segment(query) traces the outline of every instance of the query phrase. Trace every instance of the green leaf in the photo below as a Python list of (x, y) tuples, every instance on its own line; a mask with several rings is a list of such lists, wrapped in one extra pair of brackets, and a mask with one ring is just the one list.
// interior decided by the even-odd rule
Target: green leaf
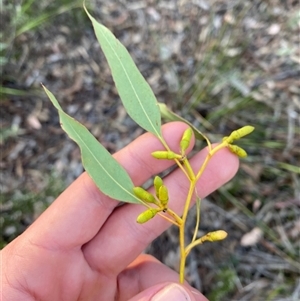
[(85, 169), (96, 185), (103, 193), (117, 200), (132, 203), (142, 203), (134, 194), (133, 191), (134, 186), (129, 176), (125, 170), (83, 125), (65, 113), (52, 93), (47, 88), (43, 86), (44, 89), (49, 98), (58, 111), (60, 119), (60, 123), (62, 128), (69, 136), (73, 140), (78, 144), (81, 150), (82, 162)]
[(116, 87), (126, 110), (131, 118), (144, 129), (152, 133), (162, 139), (161, 130), (161, 120), (160, 111), (154, 94), (151, 88), (138, 69), (130, 55), (126, 49), (107, 28), (96, 21), (88, 12), (86, 8), (85, 9), (87, 14), (92, 22), (96, 36), (110, 67)]

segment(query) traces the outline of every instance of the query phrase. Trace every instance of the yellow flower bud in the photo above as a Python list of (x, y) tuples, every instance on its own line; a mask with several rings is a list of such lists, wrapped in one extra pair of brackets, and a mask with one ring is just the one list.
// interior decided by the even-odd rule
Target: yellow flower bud
[(237, 140), (251, 133), (254, 129), (254, 127), (252, 126), (247, 125), (239, 129), (232, 132), (228, 138), (228, 142), (231, 143), (235, 140)]
[(176, 158), (177, 159), (181, 159), (182, 156), (171, 151), (154, 151), (156, 152), (152, 152), (151, 154), (154, 158), (159, 159), (166, 159), (171, 160)]
[(167, 205), (169, 199), (168, 195), (168, 191), (166, 186), (162, 185), (159, 189), (159, 193), (158, 197), (162, 205), (165, 206)]
[(203, 238), (203, 241), (210, 241), (212, 242), (222, 240), (226, 238), (228, 234), (227, 233), (226, 231), (222, 230), (218, 230), (216, 231), (210, 232), (206, 234)]
[(140, 199), (146, 202), (151, 203), (157, 203), (157, 201), (154, 196), (142, 188), (140, 187), (134, 187), (133, 190), (135, 195)]
[(237, 155), (237, 156), (242, 158), (247, 157), (247, 155), (246, 151), (242, 148), (236, 145), (229, 144), (228, 147), (231, 152)]
[(180, 142), (180, 148), (182, 153), (186, 152), (185, 151), (188, 147), (190, 143), (192, 135), (193, 132), (191, 128), (190, 127), (186, 129), (184, 133)]
[(158, 209), (150, 208), (152, 209), (148, 209), (140, 214), (137, 218), (137, 223), (142, 224), (148, 221), (154, 217), (160, 210)]
[(157, 198), (159, 195), (159, 190), (160, 188), (163, 184), (163, 180), (158, 176), (157, 175), (154, 179), (154, 185), (156, 193)]

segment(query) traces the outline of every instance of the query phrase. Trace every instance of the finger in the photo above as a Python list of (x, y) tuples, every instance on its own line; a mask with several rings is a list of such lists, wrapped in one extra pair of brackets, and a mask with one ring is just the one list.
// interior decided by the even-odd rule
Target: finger
[[(85, 256), (90, 265), (95, 269), (105, 274), (108, 271), (117, 275), (145, 249), (148, 244), (170, 226), (169, 222), (158, 216), (144, 224), (141, 225), (135, 222), (137, 217), (145, 208), (142, 206), (129, 204), (116, 209), (104, 225), (100, 233), (84, 247)], [(209, 162), (202, 176), (196, 185), (201, 199), (218, 188), (231, 179), (236, 172), (238, 167), (238, 158), (226, 149), (223, 149), (216, 153)], [(183, 209), (189, 185), (189, 181), (179, 168), (166, 177), (164, 181), (169, 190), (169, 207), (180, 215)], [(207, 150), (206, 148), (189, 160), (194, 168), (199, 168), (207, 155)]]
[[(178, 283), (178, 274), (168, 267), (164, 265), (152, 256), (143, 254), (141, 255), (120, 274), (118, 278), (118, 301), (129, 300), (133, 301), (142, 300), (150, 300), (156, 295), (163, 295), (162, 290), (167, 286), (166, 290), (170, 293), (170, 285), (172, 286), (176, 294), (180, 293), (188, 299), (202, 301), (207, 301), (207, 299), (198, 291), (193, 288), (186, 282), (182, 287), (185, 290), (181, 290), (179, 285), (174, 286), (174, 284)], [(162, 300), (175, 300), (177, 299), (166, 298), (166, 294)]]
[(159, 284), (149, 288), (135, 296), (128, 301), (164, 301), (168, 300), (175, 301), (208, 301), (203, 295), (197, 294), (197, 296), (183, 286), (176, 283), (169, 283), (165, 283)]
[[(45, 246), (49, 248), (59, 248), (70, 249), (84, 244), (94, 237), (113, 210), (120, 203), (111, 199), (100, 192), (88, 175), (84, 173), (68, 188), (61, 194), (58, 198), (41, 216), (29, 229), (27, 235), (31, 236), (32, 243)], [(171, 161), (158, 161), (151, 156), (151, 152), (162, 149), (163, 147), (157, 138), (150, 133), (146, 133), (114, 155), (117, 161), (125, 168), (136, 185), (140, 185), (146, 181), (151, 175), (158, 173), (171, 165)], [(187, 127), (185, 123), (175, 122), (164, 125), (162, 129), (163, 135), (169, 146), (175, 151), (177, 151), (182, 134)]]

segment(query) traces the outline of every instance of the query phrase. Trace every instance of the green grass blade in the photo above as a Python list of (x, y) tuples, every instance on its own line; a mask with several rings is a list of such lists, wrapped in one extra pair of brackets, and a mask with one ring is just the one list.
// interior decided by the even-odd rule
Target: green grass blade
[(33, 93), (28, 91), (18, 89), (3, 87), (5, 86), (0, 86), (0, 96), (2, 101), (2, 96), (6, 95), (19, 96), (27, 96)]
[(40, 26), (48, 20), (48, 19), (64, 13), (69, 11), (75, 8), (80, 7), (80, 3), (81, 2), (77, 1), (62, 6), (53, 11), (43, 13), (35, 18), (31, 20), (29, 20), (20, 26), (20, 27), (16, 32), (15, 37), (16, 37), (22, 34), (35, 28)]
[(295, 166), (284, 162), (278, 162), (278, 166), (281, 168), (296, 174), (300, 174), (300, 168), (299, 166)]
[(79, 146), (81, 150), (82, 162), (85, 169), (100, 190), (108, 196), (117, 200), (132, 203), (142, 203), (133, 193), (133, 188), (134, 186), (129, 176), (125, 170), (111, 155), (96, 139), (84, 126), (64, 112), (55, 97), (47, 88), (43, 87), (49, 98), (58, 111), (60, 119), (61, 126), (71, 139), (75, 141)]
[(144, 129), (161, 138), (161, 120), (160, 111), (154, 94), (151, 88), (138, 69), (130, 55), (126, 49), (107, 28), (96, 21), (86, 10), (88, 16), (92, 22), (96, 36), (110, 67), (114, 81), (116, 85), (119, 94), (126, 110), (131, 118)]

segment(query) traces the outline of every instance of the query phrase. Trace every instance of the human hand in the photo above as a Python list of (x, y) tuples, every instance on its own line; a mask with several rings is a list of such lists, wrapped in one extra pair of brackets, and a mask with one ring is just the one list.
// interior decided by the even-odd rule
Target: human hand
[[(136, 218), (145, 207), (134, 204), (126, 204), (119, 206), (119, 202), (111, 199), (100, 192), (88, 175), (84, 172), (72, 185), (66, 189), (48, 209), (21, 235), (4, 248), (1, 252), (2, 264), (2, 295), (5, 301), (28, 301), (39, 300), (46, 301), (103, 300), (107, 301), (116, 300), (146, 301), (151, 300), (180, 300), (203, 301), (207, 299), (187, 284), (178, 285), (178, 274), (149, 255), (140, 255), (147, 245), (171, 225), (162, 218), (158, 217), (142, 225), (136, 223)], [(157, 160), (151, 157), (150, 153), (161, 148), (160, 142), (153, 135), (146, 133), (113, 156), (127, 170), (135, 186), (142, 185), (146, 180), (169, 167), (173, 162)], [(197, 185), (197, 190), (202, 198), (228, 181), (238, 169), (238, 159), (225, 148), (213, 156)], [(182, 212), (186, 193), (188, 189), (188, 182), (180, 171), (176, 170), (163, 180), (168, 189), (170, 198), (169, 205), (175, 212)], [(163, 126), (163, 135), (169, 146), (176, 149), (183, 133), (187, 126), (182, 123), (175, 122)], [(190, 161), (196, 170), (207, 155), (207, 150), (202, 150)], [(161, 292), (164, 287), (166, 292)]]

